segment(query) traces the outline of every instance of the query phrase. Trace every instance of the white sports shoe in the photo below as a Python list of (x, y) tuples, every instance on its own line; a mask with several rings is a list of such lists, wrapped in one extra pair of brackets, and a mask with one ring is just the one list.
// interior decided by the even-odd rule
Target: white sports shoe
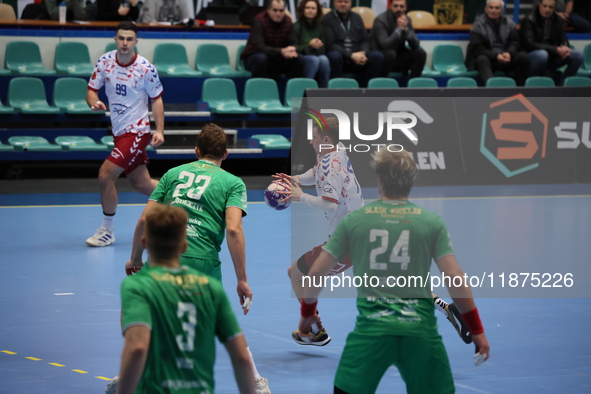
[(119, 380), (119, 376), (117, 376), (111, 380), (107, 385), (105, 388), (105, 393), (108, 394), (116, 394), (118, 382)]
[(86, 240), (86, 244), (90, 246), (97, 247), (103, 247), (112, 244), (115, 240), (114, 234), (114, 230), (110, 228), (110, 230), (103, 226), (101, 226), (94, 235)]
[(255, 388), (256, 394), (271, 394), (267, 379), (263, 377), (259, 377), (261, 378), (255, 380)]

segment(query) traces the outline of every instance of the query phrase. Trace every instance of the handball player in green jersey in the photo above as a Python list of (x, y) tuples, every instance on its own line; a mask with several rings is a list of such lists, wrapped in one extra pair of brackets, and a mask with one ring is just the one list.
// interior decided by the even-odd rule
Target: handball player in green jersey
[[(397, 278), (398, 287), (378, 286), (359, 287), (357, 302), (358, 314), (354, 331), (349, 334), (334, 380), (334, 394), (362, 394), (375, 392), (384, 373), (392, 365), (397, 367), (409, 393), (424, 394), (453, 393), (455, 389), (447, 354), (437, 328), (431, 291), (428, 287), (412, 285), (411, 277), (426, 278), (433, 258), (442, 273), (451, 278), (463, 277), (464, 273), (457, 262), (446, 225), (440, 217), (407, 200), (417, 172), (416, 165), (408, 152), (391, 152), (383, 150), (374, 155), (374, 166), (378, 179), (378, 187), (381, 199), (349, 214), (342, 219), (309, 271), (309, 275), (318, 283), (347, 253), (351, 257), (355, 277)], [(459, 287), (449, 286), (449, 292), (471, 333), (476, 347), (475, 365), (488, 359), (490, 348), (475, 305), (470, 287), (466, 284)], [(310, 335), (311, 325), (320, 322), (316, 312), (317, 300), (322, 288), (307, 284), (301, 306), (300, 335), (304, 338)]]

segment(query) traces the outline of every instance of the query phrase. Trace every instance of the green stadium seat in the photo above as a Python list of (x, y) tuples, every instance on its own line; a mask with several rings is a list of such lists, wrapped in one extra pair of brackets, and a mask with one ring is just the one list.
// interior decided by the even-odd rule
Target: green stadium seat
[(571, 87), (587, 87), (591, 86), (591, 78), (587, 77), (575, 76), (570, 76), (572, 77), (567, 77), (564, 82), (564, 86)]
[(0, 114), (10, 114), (15, 112), (13, 107), (8, 106), (4, 106), (1, 101), (0, 104)]
[(70, 151), (104, 151), (108, 150), (107, 146), (103, 144), (98, 144), (91, 138), (87, 136), (59, 136), (55, 138), (55, 143), (63, 148), (63, 150)]
[(0, 141), (0, 152), (10, 152), (15, 150), (14, 146), (10, 145), (4, 144)]
[(516, 83), (514, 79), (513, 78), (498, 76), (496, 77), (492, 77), (488, 79), (485, 86), (488, 87), (516, 87)]
[(297, 110), (301, 107), (304, 94), (306, 89), (317, 89), (318, 85), (316, 80), (308, 78), (293, 78), (289, 79), (286, 85), (285, 98), (284, 102), (286, 106), (289, 106), (293, 109)]
[(21, 112), (27, 114), (56, 114), (62, 112), (58, 107), (50, 106), (47, 101), (45, 89), (43, 83), (40, 78), (24, 77), (17, 77), (10, 80), (8, 88), (8, 104), (14, 108), (16, 112)]
[(45, 138), (38, 136), (14, 136), (8, 138), (8, 141), (11, 145), (20, 150), (31, 151), (61, 151), (63, 150), (61, 146), (49, 143)]
[(87, 81), (83, 79), (79, 78), (62, 77), (55, 81), (53, 92), (53, 105), (63, 110), (64, 112), (72, 114), (104, 114), (104, 111), (99, 111), (95, 112), (90, 109), (86, 101)]
[(338, 88), (354, 89), (359, 88), (359, 84), (358, 84), (357, 80), (356, 80), (352, 78), (334, 78), (329, 80), (328, 87), (329, 89)]
[(204, 81), (202, 89), (202, 101), (207, 102), (210, 108), (210, 112), (220, 114), (246, 114), (254, 112), (250, 107), (240, 105), (237, 98), (237, 94), (235, 84), (233, 80), (225, 78), (209, 78)]
[(284, 114), (291, 113), (291, 107), (282, 105), (279, 98), (278, 88), (275, 80), (267, 78), (251, 78), (245, 83), (244, 100), (244, 104), (252, 108), (255, 112), (263, 114)]
[(261, 148), (265, 150), (282, 149), (290, 149), (291, 145), (290, 141), (282, 135), (266, 134), (257, 134), (252, 136), (248, 139), (247, 146), (250, 148)]
[(11, 74), (11, 71), (3, 68), (0, 68), (0, 76), (9, 75)]
[(88, 48), (86, 44), (79, 42), (61, 42), (56, 45), (54, 63), (54, 67), (58, 74), (63, 75), (88, 77), (92, 74), (94, 66), (91, 62)]
[(368, 88), (399, 88), (399, 84), (398, 84), (397, 80), (390, 78), (372, 78), (368, 83)]
[(246, 46), (245, 44), (238, 46), (236, 57), (236, 69), (237, 71), (242, 73), (242, 76), (249, 77), (251, 76), (251, 72), (245, 69), (244, 65), (244, 61), (240, 57)]
[[(397, 78), (402, 77), (405, 75), (401, 72), (389, 72), (388, 77), (389, 78)], [(352, 78), (354, 77), (354, 74), (347, 74)]]
[(223, 77), (233, 77), (244, 76), (243, 72), (234, 70), (231, 66), (230, 63), (228, 51), (225, 45), (215, 44), (203, 44), (198, 46), (196, 57), (196, 68), (206, 76)]
[(555, 83), (553, 79), (549, 77), (541, 76), (532, 76), (534, 77), (529, 77), (527, 78), (525, 83), (525, 87), (555, 87)]
[[(107, 44), (105, 48), (105, 53), (108, 52), (115, 50), (116, 50), (116, 43), (114, 42), (110, 42), (112, 43)], [(134, 51), (137, 55), (138, 53), (138, 48), (136, 45), (134, 48)]]
[(460, 46), (452, 44), (441, 44), (435, 46), (433, 52), (433, 70), (441, 72), (442, 76), (462, 76), (466, 77), (479, 75), (477, 71), (468, 71), (464, 63), (464, 55)]
[(114, 143), (112, 134), (107, 136), (103, 136), (100, 141), (101, 143), (107, 147), (107, 150), (110, 150), (114, 148)]
[(162, 43), (155, 46), (153, 64), (157, 69), (160, 76), (181, 77), (197, 77), (203, 75), (203, 73), (195, 70), (190, 67), (188, 63), (187, 51), (183, 45), (174, 43)]
[(583, 63), (577, 72), (577, 75), (582, 76), (591, 76), (591, 44), (587, 44), (584, 49), (583, 53), (584, 57)]
[(43, 66), (39, 47), (37, 43), (29, 41), (13, 41), (7, 43), (5, 54), (5, 68), (11, 70), (12, 74), (23, 75), (55, 75), (56, 71), (47, 69)]
[(477, 83), (476, 82), (473, 78), (465, 77), (451, 77), (447, 82), (447, 87), (458, 88), (470, 88), (477, 87)]
[(435, 79), (427, 77), (421, 77), (419, 78), (413, 78), (408, 81), (408, 88), (437, 88), (438, 86), (437, 82)]
[(434, 77), (441, 76), (442, 73), (439, 71), (432, 70), (430, 67), (425, 64), (421, 76), (424, 77)]

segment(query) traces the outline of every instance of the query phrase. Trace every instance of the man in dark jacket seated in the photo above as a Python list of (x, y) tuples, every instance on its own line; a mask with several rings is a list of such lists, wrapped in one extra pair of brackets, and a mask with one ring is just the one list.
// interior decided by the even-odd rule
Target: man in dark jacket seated
[(502, 0), (488, 0), (485, 7), (485, 13), (476, 17), (470, 32), (470, 38), (466, 58), (466, 65), (469, 70), (477, 69), (484, 83), (493, 76), (493, 71), (503, 71), (507, 76), (511, 71), (518, 86), (523, 86), (528, 75), (530, 61), (526, 52), (519, 51), (520, 47), (519, 35), (514, 22), (507, 16), (503, 14), (504, 5)]

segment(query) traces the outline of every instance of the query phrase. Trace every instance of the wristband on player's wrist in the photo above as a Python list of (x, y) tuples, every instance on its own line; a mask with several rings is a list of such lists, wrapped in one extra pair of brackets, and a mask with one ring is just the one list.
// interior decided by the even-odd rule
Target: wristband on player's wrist
[(484, 329), (481, 322), (477, 308), (475, 308), (468, 312), (461, 314), (462, 317), (469, 329), (471, 334), (474, 335), (480, 334), (484, 332)]
[(311, 304), (307, 304), (304, 299), (302, 299), (301, 304), (301, 316), (305, 318), (313, 316), (316, 314), (316, 309), (318, 302), (318, 300)]

